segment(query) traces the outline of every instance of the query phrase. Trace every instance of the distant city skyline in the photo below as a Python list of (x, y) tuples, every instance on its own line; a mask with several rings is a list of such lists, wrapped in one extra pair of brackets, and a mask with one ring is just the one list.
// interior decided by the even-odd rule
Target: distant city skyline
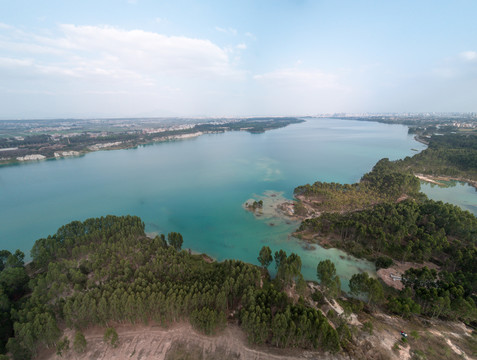
[(443, 1), (308, 1), (304, 0), (220, 1), (187, 1), (161, 2), (150, 0), (99, 1), (18, 1), (0, 4), (0, 119), (151, 117), (193, 117), (302, 116), (329, 113), (378, 113), (477, 112), (477, 2), (469, 0)]

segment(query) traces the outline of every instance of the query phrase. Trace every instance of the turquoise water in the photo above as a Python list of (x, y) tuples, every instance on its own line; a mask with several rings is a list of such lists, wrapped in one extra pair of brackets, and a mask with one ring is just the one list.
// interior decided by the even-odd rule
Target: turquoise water
[(258, 219), (241, 207), (243, 203), (255, 195), (260, 195), (269, 190), (283, 192), (283, 196), (290, 198), (296, 186), (318, 180), (351, 183), (355, 182), (381, 158), (397, 159), (413, 155), (412, 147), (421, 151), (424, 147), (407, 134), (407, 127), (367, 122), (320, 119), (312, 119), (305, 123), (293, 125), (261, 134), (238, 132), (205, 135), (192, 139), (142, 146), (135, 149), (95, 152), (82, 157), (0, 167), (0, 248), (12, 250), (19, 248), (28, 253), (36, 239), (55, 233), (58, 227), (71, 221), (111, 214), (120, 215), (131, 214), (140, 216), (146, 224), (146, 231), (153, 233), (181, 232), (184, 236), (184, 248), (206, 253), (219, 260), (231, 258), (257, 263), (258, 250), (264, 245), (269, 245), (273, 251), (280, 249), (297, 253), (302, 257), (304, 274), (307, 279), (316, 279), (316, 263), (330, 257), (337, 265), (338, 272), (345, 282), (357, 271), (375, 271), (372, 263), (351, 258), (336, 249), (326, 250), (318, 247), (314, 250), (304, 250), (302, 244), (288, 236), (298, 225), (281, 220)]
[(477, 189), (463, 182), (453, 181), (441, 181), (447, 185), (447, 187), (437, 186), (439, 185), (421, 181), (421, 191), (427, 195), (431, 199), (438, 201), (438, 200), (460, 206), (462, 208), (469, 211), (477, 216)]

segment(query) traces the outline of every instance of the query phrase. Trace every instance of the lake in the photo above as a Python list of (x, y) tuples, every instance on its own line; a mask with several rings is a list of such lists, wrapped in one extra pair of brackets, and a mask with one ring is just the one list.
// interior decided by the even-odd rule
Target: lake
[(477, 216), (477, 189), (474, 187), (466, 183), (457, 181), (441, 181), (441, 183), (445, 184), (445, 187), (430, 183), (421, 181), (421, 191), (427, 195), (431, 199), (450, 203), (459, 206), (465, 210), (469, 211)]
[(258, 252), (263, 245), (269, 245), (273, 251), (283, 248), (287, 253), (294, 252), (302, 257), (304, 277), (308, 279), (316, 279), (316, 267), (319, 261), (329, 258), (336, 263), (338, 273), (346, 287), (347, 280), (355, 273), (361, 271), (375, 272), (374, 264), (353, 258), (336, 249), (304, 249), (301, 242), (289, 237), (298, 224), (273, 217), (256, 218), (241, 206), (246, 200), (266, 195), (268, 191), (290, 199), (296, 186), (320, 180), (347, 183), (355, 182), (381, 158), (387, 157), (392, 160), (414, 155), (412, 149), (423, 150), (425, 146), (415, 141), (407, 132), (407, 127), (369, 122), (328, 119), (308, 119), (305, 123), (293, 125), (261, 134), (238, 132), (205, 135), (191, 139), (146, 145), (134, 149), (96, 152), (80, 157), (0, 167), (0, 247), (11, 251), (19, 248), (27, 254), (36, 239), (55, 233), (58, 227), (71, 221), (110, 214), (119, 215), (130, 214), (140, 216), (146, 224), (146, 232), (153, 233), (181, 232), (184, 237), (184, 248), (206, 253), (219, 260), (234, 258), (257, 264)]

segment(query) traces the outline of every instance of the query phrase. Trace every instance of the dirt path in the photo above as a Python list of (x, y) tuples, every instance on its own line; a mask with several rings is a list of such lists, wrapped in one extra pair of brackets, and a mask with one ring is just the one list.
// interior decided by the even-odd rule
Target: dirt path
[[(82, 354), (77, 354), (71, 349), (73, 342), (74, 331), (65, 332), (70, 340), (70, 351), (62, 357), (57, 356), (53, 351), (45, 351), (36, 358), (41, 360), (52, 359), (58, 360), (63, 359), (80, 360), (93, 359), (104, 360), (108, 359), (149, 360), (162, 360), (170, 358), (193, 359), (212, 359), (223, 360), (227, 359), (280, 360), (290, 359), (343, 360), (342, 356), (312, 352), (301, 351), (296, 349), (286, 350), (276, 349), (264, 346), (253, 348), (247, 345), (245, 334), (236, 326), (230, 324), (221, 334), (214, 336), (208, 336), (198, 333), (188, 324), (178, 324), (168, 329), (164, 329), (158, 326), (126, 325), (116, 327), (119, 337), (119, 345), (116, 349), (106, 345), (103, 340), (104, 328), (93, 328), (84, 332), (87, 342), (87, 351)], [(195, 357), (185, 357), (184, 350), (187, 354), (191, 353)]]

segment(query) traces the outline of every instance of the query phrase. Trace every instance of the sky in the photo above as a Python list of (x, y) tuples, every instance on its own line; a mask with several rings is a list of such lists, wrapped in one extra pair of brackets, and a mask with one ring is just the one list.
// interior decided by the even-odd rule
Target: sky
[(50, 1), (0, 0), (0, 119), (126, 117), (161, 117), (166, 116), (209, 117), (310, 115), (341, 112), (354, 113), (409, 112), (477, 112), (477, 0), (401, 0), (349, 1), (293, 0), (180, 0)]

